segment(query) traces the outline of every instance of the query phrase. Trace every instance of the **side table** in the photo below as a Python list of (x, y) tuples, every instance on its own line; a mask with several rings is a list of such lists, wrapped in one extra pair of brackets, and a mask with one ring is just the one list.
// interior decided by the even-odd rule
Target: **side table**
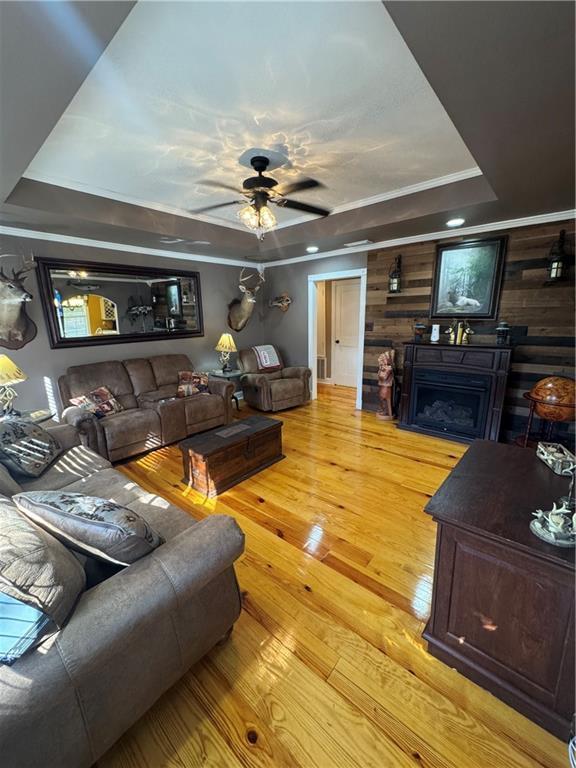
[(51, 420), (56, 414), (48, 409), (39, 409), (34, 411), (28, 410), (24, 410), (2, 416), (0, 420), (21, 419), (33, 422), (33, 423), (38, 424)]
[[(233, 382), (238, 385), (241, 376), (243, 372), (239, 369), (233, 369), (224, 371), (222, 369), (209, 371), (211, 375), (217, 378), (222, 378)], [(232, 396), (232, 399), (235, 404), (238, 411), (240, 410), (238, 395), (241, 391), (237, 385), (235, 392)]]

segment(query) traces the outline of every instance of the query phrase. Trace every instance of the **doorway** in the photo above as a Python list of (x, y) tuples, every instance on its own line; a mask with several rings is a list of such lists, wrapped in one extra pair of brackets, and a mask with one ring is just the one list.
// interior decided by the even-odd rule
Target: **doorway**
[(331, 281), (332, 296), (331, 307), (331, 374), (332, 383), (339, 386), (356, 387), (359, 361), (358, 357), (359, 329), (360, 278), (351, 278), (340, 280)]
[(366, 288), (366, 268), (308, 276), (308, 330), (309, 366), (312, 371), (312, 398), (317, 399), (319, 390), (325, 394), (329, 389), (333, 396), (335, 391), (352, 395), (357, 409), (361, 409), (362, 403), (363, 336)]

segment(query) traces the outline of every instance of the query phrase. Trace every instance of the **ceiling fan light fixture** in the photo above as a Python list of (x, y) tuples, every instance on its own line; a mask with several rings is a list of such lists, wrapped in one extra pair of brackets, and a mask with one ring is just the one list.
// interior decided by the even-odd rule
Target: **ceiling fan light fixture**
[(276, 219), (272, 211), (265, 205), (258, 210), (254, 204), (249, 204), (240, 209), (237, 214), (239, 219), (245, 226), (256, 234), (259, 240), (262, 240), (266, 232), (272, 230), (276, 225)]

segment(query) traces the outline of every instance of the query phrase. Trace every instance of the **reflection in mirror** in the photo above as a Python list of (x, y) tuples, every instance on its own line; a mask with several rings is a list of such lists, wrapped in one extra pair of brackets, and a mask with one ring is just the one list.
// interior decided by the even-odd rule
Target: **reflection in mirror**
[(140, 270), (136, 268), (87, 263), (80, 267), (74, 263), (38, 259), (42, 295), (53, 347), (122, 341), (172, 337), (177, 334), (187, 336), (203, 334), (201, 305), (198, 274), (194, 272), (165, 272), (156, 269)]

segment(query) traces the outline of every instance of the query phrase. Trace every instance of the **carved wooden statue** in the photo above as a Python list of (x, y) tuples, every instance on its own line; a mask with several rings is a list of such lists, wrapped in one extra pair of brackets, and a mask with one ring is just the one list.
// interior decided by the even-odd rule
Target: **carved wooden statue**
[(378, 394), (380, 403), (380, 407), (376, 415), (383, 420), (391, 420), (394, 418), (393, 407), (393, 390), (395, 379), (394, 372), (395, 350), (389, 349), (378, 356)]

